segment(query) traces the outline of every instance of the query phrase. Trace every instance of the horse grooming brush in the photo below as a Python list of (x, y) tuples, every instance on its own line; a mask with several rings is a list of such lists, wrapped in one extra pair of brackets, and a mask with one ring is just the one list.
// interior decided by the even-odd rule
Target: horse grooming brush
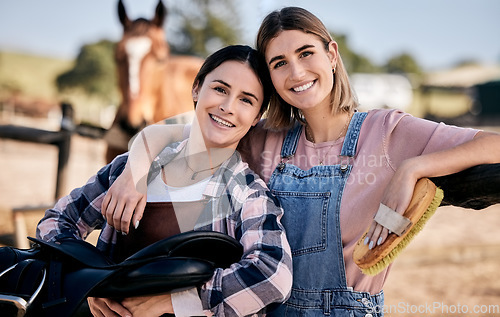
[(374, 220), (387, 228), (384, 224), (385, 219), (389, 219), (389, 223), (398, 224), (399, 228), (394, 228), (388, 236), (384, 243), (376, 246), (370, 250), (368, 245), (364, 245), (364, 240), (368, 232), (368, 229), (358, 241), (354, 249), (353, 255), (353, 259), (356, 264), (362, 271), (365, 275), (376, 275), (385, 269), (402, 251), (421, 230), (434, 213), (439, 206), (443, 198), (443, 191), (435, 186), (433, 182), (426, 178), (422, 178), (416, 184), (410, 204), (402, 216), (389, 208), (382, 204)]

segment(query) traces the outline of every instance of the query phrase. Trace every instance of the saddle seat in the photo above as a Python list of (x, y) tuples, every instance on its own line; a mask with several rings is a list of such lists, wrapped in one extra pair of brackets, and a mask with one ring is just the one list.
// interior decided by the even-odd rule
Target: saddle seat
[(54, 242), (48, 242), (33, 238), (28, 238), (35, 243), (31, 249), (25, 250), (8, 247), (0, 248), (0, 310), (4, 312), (9, 311), (18, 311), (5, 316), (71, 316), (79, 305), (89, 296), (95, 297), (120, 298), (163, 293), (180, 288), (200, 286), (211, 278), (216, 268), (225, 268), (241, 259), (243, 249), (240, 243), (232, 237), (218, 232), (206, 231), (188, 231), (159, 241), (139, 251), (119, 263), (114, 263), (94, 246), (84, 241), (70, 238)]

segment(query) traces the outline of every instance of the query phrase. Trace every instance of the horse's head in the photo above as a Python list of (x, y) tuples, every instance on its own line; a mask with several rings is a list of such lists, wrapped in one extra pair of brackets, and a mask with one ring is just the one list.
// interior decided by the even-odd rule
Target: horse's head
[(167, 11), (161, 0), (158, 3), (154, 17), (150, 20), (140, 18), (132, 21), (128, 17), (124, 6), (121, 0), (118, 4), (118, 15), (123, 28), (123, 36), (116, 48), (116, 58), (120, 88), (122, 95), (122, 104), (119, 109), (115, 121), (128, 130), (139, 129), (153, 121), (154, 108), (158, 102), (159, 95), (158, 91), (161, 89), (162, 77), (165, 72), (166, 63), (169, 53), (169, 48), (165, 36), (163, 25)]
[(185, 113), (193, 110), (193, 101), (191, 93), (193, 81), (202, 63), (202, 59), (194, 57), (182, 56), (169, 57), (169, 49), (163, 28), (163, 24), (167, 12), (161, 0), (158, 2), (154, 18), (150, 20), (142, 18), (133, 21), (128, 18), (122, 0), (118, 4), (118, 13), (123, 29), (123, 36), (116, 48), (116, 60), (118, 72), (118, 80), (122, 96), (122, 102), (117, 112), (113, 125), (108, 132), (105, 138), (108, 143), (107, 161), (109, 162), (117, 155), (127, 150), (127, 143), (132, 136), (147, 124), (154, 123), (164, 119), (191, 121), (190, 115), (184, 118)]

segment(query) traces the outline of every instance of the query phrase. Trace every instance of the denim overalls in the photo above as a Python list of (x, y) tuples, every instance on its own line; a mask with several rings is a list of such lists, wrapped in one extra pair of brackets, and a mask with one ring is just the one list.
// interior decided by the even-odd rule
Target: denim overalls
[(287, 302), (274, 311), (270, 312), (269, 316), (374, 316), (382, 316), (383, 300), (383, 293), (372, 296), (368, 293), (357, 292), (347, 287), (340, 226), (340, 208), (344, 186), (351, 171), (361, 126), (367, 113), (356, 112), (351, 121), (341, 151), (340, 164), (329, 166), (315, 166), (306, 171), (287, 163), (295, 153), (303, 125), (298, 124), (290, 130), (284, 140), (281, 152), (282, 161), (278, 164), (269, 181), (269, 187), (279, 200), (285, 211), (282, 222), (285, 227), (292, 250), (293, 262), (293, 284), (291, 296)]

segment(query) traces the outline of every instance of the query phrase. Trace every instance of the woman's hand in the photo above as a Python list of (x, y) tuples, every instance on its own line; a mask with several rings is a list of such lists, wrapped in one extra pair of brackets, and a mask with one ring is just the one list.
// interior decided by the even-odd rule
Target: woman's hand
[[(394, 175), (387, 187), (383, 195), (381, 202), (390, 208), (403, 215), (411, 200), (414, 188), (417, 180), (423, 177), (437, 177), (456, 173), (470, 167), (481, 164), (492, 164), (500, 162), (500, 135), (495, 133), (479, 131), (472, 140), (448, 149), (411, 158), (403, 162)], [(374, 246), (382, 244), (386, 239), (389, 231), (374, 221), (371, 226), (364, 242), (373, 248)]]
[(109, 189), (104, 198), (102, 205), (102, 213), (108, 223), (118, 231), (127, 234), (129, 231), (131, 221), (135, 228), (137, 228), (142, 217), (147, 200), (146, 195), (146, 186), (144, 180), (137, 182), (135, 181), (129, 164), (127, 163), (122, 173), (115, 181)]
[(170, 294), (162, 294), (164, 295), (148, 296), (126, 298), (121, 303), (132, 313), (134, 317), (155, 317), (160, 316), (166, 313), (174, 314), (174, 313)]
[[(418, 179), (413, 171), (412, 167), (415, 166), (410, 159), (404, 162), (398, 169), (392, 178), (385, 190), (381, 200), (381, 203), (394, 210), (402, 216), (410, 203), (416, 183)], [(369, 245), (369, 249), (371, 249), (378, 245), (383, 244), (387, 238), (389, 231), (381, 225), (374, 221), (373, 222), (364, 241), (365, 245)]]
[(132, 313), (119, 303), (110, 299), (105, 298), (101, 298), (89, 297), (87, 300), (89, 305), (90, 311), (94, 317), (120, 317), (118, 316), (127, 317), (132, 317)]
[(147, 127), (135, 138), (130, 148), (128, 161), (122, 173), (113, 184), (108, 191), (103, 201), (102, 208), (102, 213), (109, 224), (122, 233), (128, 234), (131, 222), (137, 228), (142, 217), (146, 203), (147, 175), (153, 159), (157, 156), (166, 145), (184, 139), (185, 124), (155, 124)]

